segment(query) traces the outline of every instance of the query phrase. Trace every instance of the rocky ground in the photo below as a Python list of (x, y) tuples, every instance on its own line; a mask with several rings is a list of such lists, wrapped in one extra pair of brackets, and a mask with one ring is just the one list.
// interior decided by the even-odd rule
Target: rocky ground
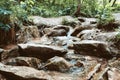
[(98, 23), (98, 20), (94, 18), (87, 18), (79, 17), (75, 19), (69, 16), (67, 16), (56, 18), (44, 18), (37, 16), (32, 16), (30, 17), (30, 21), (33, 25), (25, 26), (16, 34), (17, 38), (17, 45), (13, 45), (1, 46), (0, 51), (0, 80), (120, 80), (120, 61), (119, 63), (120, 57), (120, 40), (115, 37), (120, 33), (115, 29), (119, 28), (120, 24), (120, 18), (116, 17), (116, 16), (120, 14), (114, 14), (115, 18), (115, 20), (113, 23), (106, 25), (101, 28)]

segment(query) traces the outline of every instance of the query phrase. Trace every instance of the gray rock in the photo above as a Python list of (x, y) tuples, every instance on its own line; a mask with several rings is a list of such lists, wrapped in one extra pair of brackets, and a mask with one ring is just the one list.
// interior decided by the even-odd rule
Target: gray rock
[(113, 41), (114, 43), (113, 39), (114, 40), (119, 33), (120, 32), (107, 32), (105, 33), (101, 33), (96, 36), (96, 40), (103, 41)]
[(74, 49), (76, 53), (78, 53), (82, 55), (96, 56), (98, 57), (109, 58), (113, 57), (112, 56), (112, 55), (107, 43), (105, 42), (90, 40), (85, 40), (75, 43), (73, 43), (73, 49)]
[(38, 69), (41, 65), (41, 60), (36, 58), (30, 57), (15, 57), (17, 58), (12, 58), (2, 61), (2, 63), (6, 65), (19, 66), (25, 66), (32, 67)]
[(111, 80), (119, 80), (120, 78), (120, 70), (119, 70), (115, 68), (111, 68), (107, 73), (108, 75), (108, 79)]
[(119, 20), (120, 20), (120, 13), (114, 13), (112, 14), (116, 21)]
[(97, 28), (98, 23), (98, 19), (96, 18), (90, 18), (78, 17), (78, 19), (81, 23), (81, 27), (86, 28), (90, 28), (88, 29), (93, 28)]
[(53, 27), (51, 31), (47, 33), (47, 36), (51, 37), (60, 36), (67, 36), (68, 30), (69, 32), (69, 27), (67, 26), (62, 25), (58, 25), (54, 27)]
[(18, 44), (19, 48), (20, 55), (23, 56), (28, 56), (26, 57), (30, 56), (28, 57), (34, 57), (38, 58), (42, 60), (46, 60), (55, 56), (62, 56), (66, 54), (68, 52), (63, 48), (62, 48), (55, 46), (39, 45), (33, 44), (32, 44)]
[(48, 61), (45, 66), (48, 70), (57, 71), (64, 72), (68, 70), (69, 70), (72, 65), (67, 61), (64, 59), (65, 58), (55, 56), (55, 57), (52, 58), (48, 60)]
[(35, 68), (25, 67), (15, 66), (11, 66), (3, 65), (1, 62), (0, 65), (0, 71), (1, 75), (2, 75), (8, 80), (51, 80), (51, 76), (48, 75), (48, 74), (41, 70), (42, 71), (38, 70), (34, 69)]
[(73, 17), (69, 16), (64, 16), (52, 18), (45, 18), (38, 16), (30, 16), (29, 18), (30, 22), (40, 27), (43, 25), (47, 26), (51, 26), (62, 25), (64, 20), (68, 21), (69, 22), (73, 22), (71, 21), (75, 22), (76, 21)]

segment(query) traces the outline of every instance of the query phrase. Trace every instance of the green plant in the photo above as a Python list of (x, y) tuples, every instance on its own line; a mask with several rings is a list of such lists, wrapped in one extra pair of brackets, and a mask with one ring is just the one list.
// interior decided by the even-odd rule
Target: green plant
[(12, 27), (8, 24), (6, 24), (0, 23), (0, 29), (7, 31), (10, 31), (8, 30)]
[(112, 8), (110, 4), (106, 4), (106, 5), (98, 7), (98, 9), (96, 17), (98, 17), (100, 21), (99, 23), (102, 24), (107, 24), (113, 21), (114, 21), (114, 19), (112, 15), (113, 6)]
[(11, 11), (4, 9), (0, 8), (0, 19), (1, 17), (0, 22), (0, 28), (5, 30), (6, 31), (7, 31), (11, 28), (9, 24), (10, 24), (10, 15), (13, 13)]

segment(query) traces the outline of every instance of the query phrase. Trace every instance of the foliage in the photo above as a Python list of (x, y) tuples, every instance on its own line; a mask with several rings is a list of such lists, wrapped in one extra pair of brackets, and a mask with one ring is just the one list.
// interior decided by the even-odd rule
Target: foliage
[(8, 24), (6, 24), (0, 23), (0, 28), (6, 31), (10, 31), (8, 30), (12, 27)]
[[(2, 18), (0, 22), (4, 24), (9, 24), (9, 21), (8, 23), (4, 23), (5, 19), (12, 19), (12, 21), (18, 23), (19, 25), (23, 23), (24, 22), (28, 23), (27, 22), (28, 18), (26, 18), (30, 15), (37, 15), (45, 17), (52, 17), (59, 16), (70, 15), (74, 15), (72, 14), (76, 11), (78, 4), (78, 0), (7, 0), (9, 1), (3, 0), (1, 0), (0, 3), (0, 16), (2, 16), (1, 18)], [(108, 2), (110, 1), (109, 0), (79, 0), (80, 1), (81, 1), (81, 8), (80, 12), (83, 13), (89, 17), (96, 17), (100, 19), (100, 23), (102, 24), (107, 23), (113, 20), (113, 17), (111, 15), (112, 11), (119, 10), (120, 6), (119, 7), (116, 3), (114, 7), (110, 6), (113, 4)], [(6, 16), (3, 16), (4, 14)]]
[(114, 21), (114, 19), (112, 15), (113, 10), (112, 12), (113, 8), (113, 6), (112, 8), (110, 4), (106, 4), (106, 5), (98, 7), (98, 11), (96, 17), (98, 17), (100, 20), (100, 24), (107, 24), (113, 21)]
[(10, 21), (10, 16), (12, 13), (13, 12), (3, 9), (0, 8), (0, 19), (1, 17), (0, 22), (0, 28), (6, 31), (7, 31), (11, 28), (9, 24), (8, 24)]
[(114, 7), (115, 8), (114, 11), (116, 12), (120, 12), (120, 2), (117, 2)]

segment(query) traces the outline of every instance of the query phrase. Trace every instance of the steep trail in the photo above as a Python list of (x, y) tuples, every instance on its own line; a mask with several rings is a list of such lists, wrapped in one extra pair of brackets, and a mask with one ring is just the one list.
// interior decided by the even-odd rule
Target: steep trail
[[(111, 32), (103, 31), (102, 30), (97, 28), (98, 23), (96, 19), (92, 18), (89, 18), (79, 17), (77, 21), (73, 18), (72, 17), (68, 17), (66, 18), (75, 21), (73, 22), (77, 24), (74, 26), (61, 24), (60, 22), (62, 22), (62, 18), (48, 18), (50, 19), (38, 17), (34, 16), (33, 19), (34, 26), (29, 26), (25, 27), (19, 32), (24, 34), (18, 34), (18, 44), (16, 45), (11, 48), (8, 45), (6, 48), (0, 49), (1, 58), (0, 69), (0, 80), (4, 79), (5, 80), (10, 80), (8, 79), (9, 77), (10, 79), (12, 75), (12, 80), (102, 80), (120, 80), (116, 77), (113, 76), (116, 75), (120, 76), (120, 71), (119, 67), (120, 61), (119, 57), (118, 57), (114, 55), (119, 55), (120, 51), (116, 45), (113, 45), (115, 41), (111, 41), (109, 40), (114, 39), (118, 32), (116, 31)], [(40, 33), (41, 28), (44, 28), (42, 29), (44, 33), (41, 38)], [(58, 21), (60, 24), (57, 24)], [(43, 21), (40, 20), (42, 19)]]

